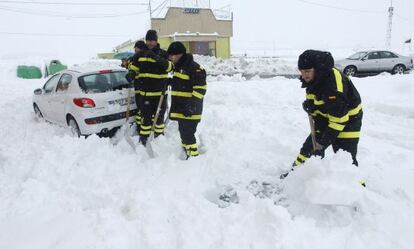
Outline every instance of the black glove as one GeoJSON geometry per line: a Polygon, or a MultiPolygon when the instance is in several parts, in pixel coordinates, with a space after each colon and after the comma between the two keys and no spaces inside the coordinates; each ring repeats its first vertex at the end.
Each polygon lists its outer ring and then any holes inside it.
{"type": "Polygon", "coordinates": [[[129,71],[126,75],[125,77],[128,82],[130,83],[134,81],[136,76],[136,73],[132,71],[129,71]]]}
{"type": "Polygon", "coordinates": [[[155,60],[158,60],[159,58],[160,57],[151,50],[147,50],[145,54],[147,58],[148,57],[151,58],[155,60]]]}
{"type": "Polygon", "coordinates": [[[194,101],[189,101],[185,106],[184,110],[183,111],[183,115],[187,117],[188,117],[195,114],[197,109],[197,103],[194,101]]]}
{"type": "Polygon", "coordinates": [[[302,106],[305,111],[305,112],[309,113],[313,113],[315,111],[315,107],[313,101],[314,100],[305,100],[302,104],[302,106]]]}
{"type": "Polygon", "coordinates": [[[121,61],[121,65],[120,66],[127,69],[128,67],[128,59],[122,59],[121,61]]]}

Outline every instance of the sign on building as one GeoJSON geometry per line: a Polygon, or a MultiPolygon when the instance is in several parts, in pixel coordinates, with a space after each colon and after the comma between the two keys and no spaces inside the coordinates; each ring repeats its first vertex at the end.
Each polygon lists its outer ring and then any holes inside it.
{"type": "Polygon", "coordinates": [[[201,9],[195,8],[185,8],[184,11],[184,13],[189,14],[199,14],[200,10],[201,9]]]}

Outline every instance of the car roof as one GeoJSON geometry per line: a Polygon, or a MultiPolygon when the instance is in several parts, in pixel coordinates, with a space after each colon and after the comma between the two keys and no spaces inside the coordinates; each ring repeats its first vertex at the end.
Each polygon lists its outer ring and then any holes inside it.
{"type": "Polygon", "coordinates": [[[366,50],[355,52],[357,53],[361,53],[362,52],[366,53],[375,52],[387,52],[396,53],[389,50],[384,50],[378,49],[376,50],[366,50]]]}
{"type": "Polygon", "coordinates": [[[103,66],[99,65],[97,66],[75,66],[66,70],[61,71],[63,72],[67,72],[74,73],[81,75],[87,74],[98,73],[104,71],[127,71],[126,69],[119,66],[103,66]]]}

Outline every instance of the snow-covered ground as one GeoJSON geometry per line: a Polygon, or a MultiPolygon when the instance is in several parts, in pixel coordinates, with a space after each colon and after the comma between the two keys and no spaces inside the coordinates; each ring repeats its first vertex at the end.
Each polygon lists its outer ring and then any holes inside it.
{"type": "Polygon", "coordinates": [[[273,200],[256,198],[245,187],[253,180],[277,183],[280,172],[289,168],[309,131],[306,114],[301,109],[304,93],[298,80],[280,78],[247,80],[231,77],[209,82],[203,118],[198,130],[207,151],[197,158],[186,161],[179,160],[180,144],[176,123],[171,123],[165,135],[153,143],[159,157],[149,160],[144,149],[139,147],[135,154],[124,139],[116,146],[107,138],[101,139],[95,136],[84,139],[73,138],[66,129],[44,122],[35,122],[31,101],[32,91],[43,84],[43,80],[16,80],[13,70],[6,68],[7,62],[1,62],[0,89],[0,117],[0,249],[43,249],[47,248],[70,249],[102,248],[121,249],[143,248],[156,249],[186,248],[329,249],[408,249],[414,246],[414,182],[414,169],[412,161],[414,154],[414,74],[393,76],[385,74],[374,77],[353,80],[362,95],[364,108],[363,133],[359,149],[360,168],[353,167],[349,156],[344,153],[333,154],[330,150],[324,160],[313,158],[304,166],[294,172],[282,183],[284,199],[275,206],[273,200]],[[241,202],[223,209],[217,206],[217,194],[231,185],[237,190],[241,202]],[[364,190],[357,182],[365,178],[368,187],[364,190]],[[352,204],[358,207],[357,211],[350,207],[325,204],[352,204]]]}
{"type": "Polygon", "coordinates": [[[195,60],[205,67],[209,75],[215,76],[230,75],[236,75],[238,74],[244,77],[250,78],[256,76],[264,78],[269,77],[273,77],[277,75],[287,75],[298,74],[297,67],[297,58],[289,57],[285,57],[281,58],[277,57],[243,57],[245,56],[234,57],[225,60],[209,56],[195,56],[195,60]]]}

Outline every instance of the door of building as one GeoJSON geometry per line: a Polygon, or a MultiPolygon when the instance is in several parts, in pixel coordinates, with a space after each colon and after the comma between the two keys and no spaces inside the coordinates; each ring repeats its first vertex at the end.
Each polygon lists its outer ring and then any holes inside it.
{"type": "Polygon", "coordinates": [[[213,55],[210,53],[209,42],[207,41],[198,41],[196,42],[190,42],[190,52],[194,54],[203,55],[213,55]]]}

